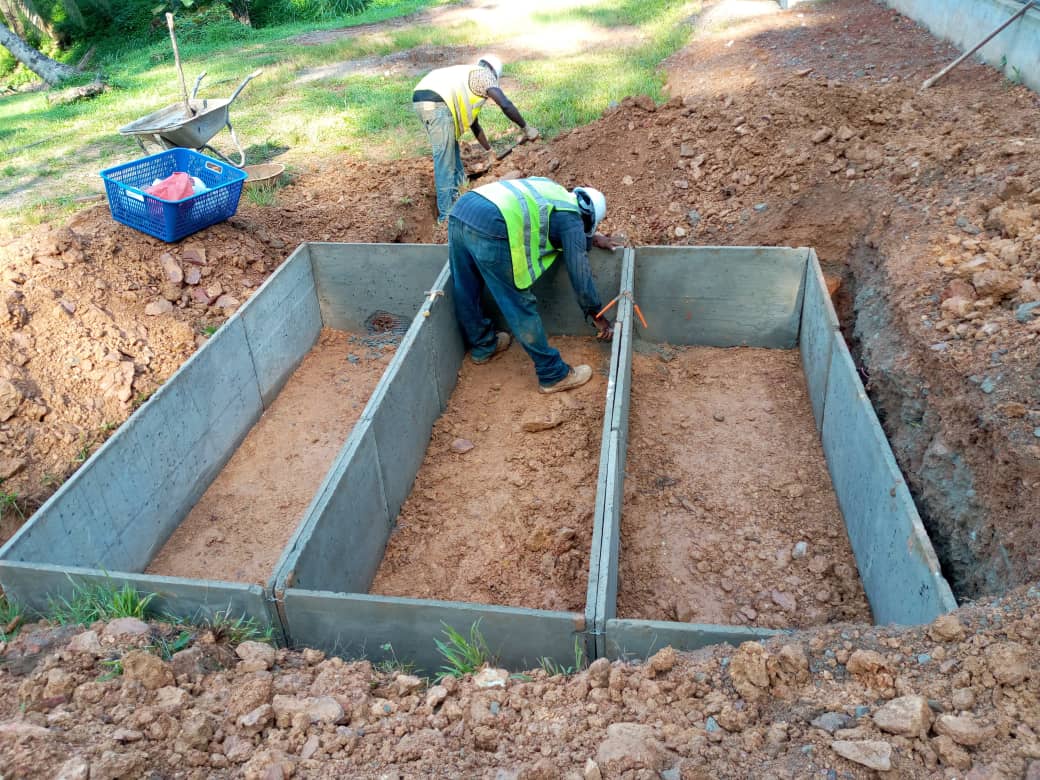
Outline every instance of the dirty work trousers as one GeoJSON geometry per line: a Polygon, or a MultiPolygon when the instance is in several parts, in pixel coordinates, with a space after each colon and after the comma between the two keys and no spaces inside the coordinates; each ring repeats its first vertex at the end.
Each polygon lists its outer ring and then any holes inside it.
{"type": "Polygon", "coordinates": [[[540,384],[547,387],[567,377],[571,367],[561,359],[559,351],[549,345],[538,310],[535,296],[528,290],[518,290],[513,280],[512,261],[507,239],[488,236],[453,217],[448,224],[449,261],[453,279],[455,313],[473,358],[479,359],[491,356],[495,351],[496,339],[494,324],[484,314],[481,303],[481,295],[485,285],[498,306],[512,334],[532,359],[540,384]]]}
{"type": "Polygon", "coordinates": [[[432,101],[413,101],[413,107],[423,124],[432,147],[438,216],[438,223],[446,220],[452,207],[459,196],[459,189],[465,179],[464,169],[459,146],[455,136],[454,120],[446,103],[432,101]]]}

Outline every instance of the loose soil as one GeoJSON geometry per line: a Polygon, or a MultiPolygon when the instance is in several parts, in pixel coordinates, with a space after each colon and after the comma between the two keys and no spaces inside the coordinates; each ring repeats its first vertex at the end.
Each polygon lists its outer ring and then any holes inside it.
{"type": "Polygon", "coordinates": [[[566,337],[551,339],[569,365],[588,364],[594,368],[593,380],[579,389],[552,395],[539,394],[531,360],[517,344],[488,364],[477,366],[466,360],[446,411],[436,422],[430,444],[410,496],[403,507],[370,591],[374,594],[464,601],[553,610],[584,611],[607,374],[610,358],[609,347],[589,338],[566,337]],[[555,426],[531,433],[524,429],[544,424],[555,426]]]}
{"type": "Polygon", "coordinates": [[[657,355],[634,354],[628,455],[621,531],[618,613],[619,617],[775,628],[804,627],[832,622],[872,620],[820,444],[797,351],[741,348],[725,349],[678,347],[657,355]]]}
{"type": "Polygon", "coordinates": [[[263,414],[221,472],[146,569],[150,574],[264,584],[271,576],[280,555],[396,350],[392,337],[372,337],[325,329],[270,407],[263,414]]]}

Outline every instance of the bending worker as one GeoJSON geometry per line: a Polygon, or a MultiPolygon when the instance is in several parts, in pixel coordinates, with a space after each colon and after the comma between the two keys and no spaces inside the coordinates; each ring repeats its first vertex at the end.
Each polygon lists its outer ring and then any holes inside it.
{"type": "Polygon", "coordinates": [[[535,298],[529,288],[562,253],[577,301],[587,319],[591,318],[601,340],[610,340],[613,331],[605,318],[595,318],[603,306],[593,281],[587,254],[590,247],[613,248],[609,239],[595,232],[607,209],[604,194],[592,188],[578,187],[571,192],[547,178],[530,178],[490,183],[463,194],[451,212],[448,227],[449,261],[453,277],[455,313],[475,364],[482,364],[510,347],[510,333],[497,332],[483,312],[480,297],[486,285],[510,329],[534,362],[540,392],[550,393],[578,388],[590,380],[593,371],[587,364],[571,368],[548,343],[535,298]]]}
{"type": "Polygon", "coordinates": [[[491,147],[477,118],[487,98],[495,102],[509,119],[525,132],[522,140],[533,140],[539,137],[538,130],[527,124],[516,108],[498,86],[502,71],[502,62],[497,56],[488,54],[475,65],[460,65],[433,70],[420,81],[413,92],[413,107],[423,123],[432,147],[439,223],[447,219],[452,206],[459,197],[459,186],[466,180],[458,142],[466,131],[471,129],[480,145],[490,153],[491,147]]]}

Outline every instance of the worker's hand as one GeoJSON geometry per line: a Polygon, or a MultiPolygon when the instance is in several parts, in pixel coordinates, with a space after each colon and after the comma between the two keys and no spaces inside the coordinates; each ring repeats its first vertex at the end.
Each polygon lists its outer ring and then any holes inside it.
{"type": "Polygon", "coordinates": [[[540,136],[539,130],[528,123],[523,129],[523,134],[522,141],[532,141],[537,140],[540,136]]]}
{"type": "Polygon", "coordinates": [[[604,317],[596,317],[594,320],[594,324],[597,329],[597,340],[606,341],[608,342],[612,340],[613,332],[613,328],[610,322],[604,317]]]}
{"type": "Polygon", "coordinates": [[[595,247],[606,250],[613,250],[617,245],[611,238],[600,233],[595,233],[592,238],[592,245],[595,247]]]}

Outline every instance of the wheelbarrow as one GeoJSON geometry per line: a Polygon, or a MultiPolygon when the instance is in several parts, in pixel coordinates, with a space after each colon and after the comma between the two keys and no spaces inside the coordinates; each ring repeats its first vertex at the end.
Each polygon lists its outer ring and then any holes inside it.
{"type": "Polygon", "coordinates": [[[120,128],[119,133],[124,136],[133,136],[145,154],[149,151],[144,144],[145,139],[158,144],[163,150],[178,147],[189,148],[200,152],[205,150],[231,165],[241,168],[245,162],[245,154],[230,121],[229,113],[231,105],[249,82],[262,73],[260,69],[247,76],[228,99],[197,99],[197,93],[206,72],[201,73],[196,80],[188,103],[192,116],[186,116],[185,102],[175,103],[120,128]],[[226,126],[238,152],[237,164],[209,144],[209,140],[226,126]]]}

